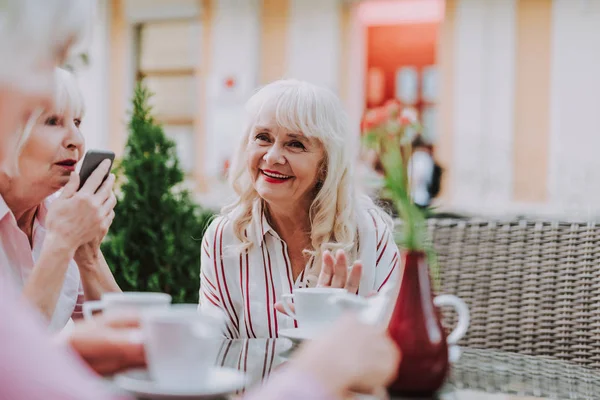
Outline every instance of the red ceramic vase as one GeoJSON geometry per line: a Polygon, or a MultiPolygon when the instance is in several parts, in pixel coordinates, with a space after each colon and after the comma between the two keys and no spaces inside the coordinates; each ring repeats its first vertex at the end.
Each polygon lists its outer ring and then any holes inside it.
{"type": "Polygon", "coordinates": [[[441,324],[440,314],[433,302],[434,295],[429,272],[429,267],[425,253],[421,252],[407,252],[402,254],[404,267],[401,274],[400,289],[388,329],[388,333],[398,346],[401,351],[401,361],[397,376],[388,389],[391,394],[412,397],[428,397],[438,390],[443,384],[449,369],[448,350],[446,339],[446,333],[441,324]]]}

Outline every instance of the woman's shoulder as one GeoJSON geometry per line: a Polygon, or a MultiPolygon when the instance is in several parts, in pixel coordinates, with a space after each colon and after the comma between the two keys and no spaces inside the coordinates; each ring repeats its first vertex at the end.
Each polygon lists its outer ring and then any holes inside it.
{"type": "Polygon", "coordinates": [[[393,231],[393,219],[383,210],[374,205],[369,207],[365,207],[360,210],[361,217],[359,219],[359,237],[360,243],[364,243],[365,247],[369,247],[377,248],[379,243],[393,231]]]}
{"type": "Polygon", "coordinates": [[[240,241],[235,234],[235,230],[234,221],[231,215],[227,214],[220,214],[222,215],[215,216],[210,223],[207,228],[204,235],[204,240],[213,244],[217,241],[224,246],[239,245],[240,241]]]}
{"type": "Polygon", "coordinates": [[[228,215],[216,215],[212,219],[207,228],[204,234],[205,238],[213,238],[218,235],[227,235],[228,232],[233,232],[231,220],[228,215]]]}
{"type": "Polygon", "coordinates": [[[380,231],[393,228],[393,220],[391,216],[386,212],[382,209],[374,205],[368,207],[364,207],[361,211],[361,219],[363,224],[365,224],[368,229],[373,231],[377,230],[380,231]]]}

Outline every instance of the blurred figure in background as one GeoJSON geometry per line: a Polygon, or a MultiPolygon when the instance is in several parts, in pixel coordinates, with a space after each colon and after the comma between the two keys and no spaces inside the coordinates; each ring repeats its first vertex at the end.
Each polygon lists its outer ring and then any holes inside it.
{"type": "Polygon", "coordinates": [[[438,194],[440,189],[441,175],[441,167],[434,161],[433,154],[433,147],[424,140],[421,135],[417,135],[412,143],[412,154],[408,164],[408,171],[410,182],[412,198],[415,204],[422,208],[426,208],[430,206],[432,201],[438,194]]]}

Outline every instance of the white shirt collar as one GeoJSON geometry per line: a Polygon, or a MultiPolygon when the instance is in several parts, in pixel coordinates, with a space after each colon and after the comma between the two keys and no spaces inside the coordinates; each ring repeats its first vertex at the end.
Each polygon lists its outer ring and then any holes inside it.
{"type": "Polygon", "coordinates": [[[265,235],[270,232],[275,233],[273,229],[268,222],[266,215],[264,211],[264,207],[261,200],[259,200],[254,203],[252,214],[252,219],[249,227],[249,231],[252,236],[250,239],[254,245],[262,247],[265,239],[265,235]]]}

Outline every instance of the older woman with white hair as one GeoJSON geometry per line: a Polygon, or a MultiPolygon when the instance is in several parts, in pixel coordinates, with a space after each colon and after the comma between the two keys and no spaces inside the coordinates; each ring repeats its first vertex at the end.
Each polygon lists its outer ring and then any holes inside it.
{"type": "Polygon", "coordinates": [[[247,118],[243,137],[232,164],[230,180],[237,195],[235,202],[224,208],[221,216],[212,222],[202,242],[200,301],[201,308],[219,308],[229,317],[225,335],[232,337],[278,337],[278,329],[295,327],[297,323],[285,314],[276,312],[277,301],[297,287],[327,286],[343,288],[363,296],[382,289],[385,285],[395,285],[399,271],[399,251],[394,242],[392,220],[365,195],[360,194],[354,184],[355,142],[359,139],[352,135],[341,102],[331,91],[308,83],[292,80],[283,80],[269,84],[256,93],[247,103],[247,118]],[[357,260],[349,271],[347,257],[357,260]]]}
{"type": "Polygon", "coordinates": [[[115,179],[113,174],[99,187],[108,166],[103,165],[78,193],[78,177],[73,173],[84,152],[84,138],[79,129],[84,113],[83,99],[74,76],[66,70],[57,68],[54,75],[54,97],[53,106],[35,113],[22,130],[17,145],[17,172],[12,176],[4,176],[0,188],[0,241],[10,264],[2,266],[22,289],[25,296],[48,319],[50,329],[54,331],[62,329],[72,316],[78,317],[83,300],[98,300],[104,292],[120,291],[100,250],[100,245],[114,217],[115,196],[111,190],[115,179]],[[56,193],[64,188],[61,196],[56,193]]]}

